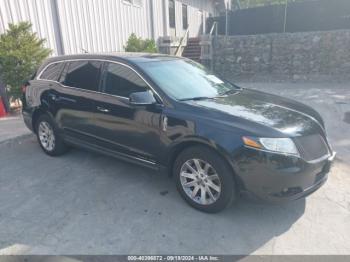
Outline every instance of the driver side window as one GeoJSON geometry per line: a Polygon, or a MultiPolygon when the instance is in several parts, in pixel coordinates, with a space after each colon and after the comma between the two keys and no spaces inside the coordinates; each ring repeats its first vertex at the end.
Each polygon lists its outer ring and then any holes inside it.
{"type": "Polygon", "coordinates": [[[113,63],[108,63],[104,76],[103,87],[104,92],[108,94],[129,98],[130,94],[136,92],[140,92],[147,91],[148,87],[146,83],[132,70],[125,66],[113,63]]]}

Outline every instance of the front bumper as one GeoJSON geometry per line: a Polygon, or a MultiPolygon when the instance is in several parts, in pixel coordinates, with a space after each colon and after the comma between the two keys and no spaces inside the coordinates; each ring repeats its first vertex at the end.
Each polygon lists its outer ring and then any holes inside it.
{"type": "Polygon", "coordinates": [[[283,155],[260,151],[253,149],[245,148],[243,153],[235,160],[237,174],[240,179],[242,187],[242,191],[256,198],[270,202],[282,202],[299,199],[308,196],[317,190],[327,181],[330,170],[336,154],[333,154],[318,160],[307,162],[300,158],[293,156],[283,155]]]}

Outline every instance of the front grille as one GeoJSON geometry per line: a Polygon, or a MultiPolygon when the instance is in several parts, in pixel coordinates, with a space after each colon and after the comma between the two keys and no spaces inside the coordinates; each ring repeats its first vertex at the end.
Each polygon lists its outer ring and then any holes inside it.
{"type": "Polygon", "coordinates": [[[320,134],[314,134],[312,135],[297,137],[294,139],[297,146],[299,150],[301,157],[307,161],[311,161],[322,157],[329,154],[328,146],[323,138],[320,134]]]}

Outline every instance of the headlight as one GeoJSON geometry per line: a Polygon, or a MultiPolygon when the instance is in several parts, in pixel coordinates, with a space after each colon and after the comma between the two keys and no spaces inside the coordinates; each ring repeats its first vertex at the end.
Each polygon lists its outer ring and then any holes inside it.
{"type": "Polygon", "coordinates": [[[290,154],[294,155],[299,156],[299,153],[293,141],[289,138],[263,138],[247,137],[243,137],[243,141],[246,146],[253,147],[259,149],[266,150],[278,153],[286,154],[290,154]]]}

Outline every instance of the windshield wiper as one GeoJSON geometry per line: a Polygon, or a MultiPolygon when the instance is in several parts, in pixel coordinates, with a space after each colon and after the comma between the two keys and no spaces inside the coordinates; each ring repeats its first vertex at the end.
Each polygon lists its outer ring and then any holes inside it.
{"type": "Polygon", "coordinates": [[[179,99],[179,101],[191,101],[189,100],[197,101],[202,100],[215,99],[215,97],[210,97],[203,96],[199,97],[195,97],[189,98],[179,99]]]}
{"type": "Polygon", "coordinates": [[[230,90],[229,90],[223,93],[219,94],[219,98],[221,96],[231,95],[229,94],[234,94],[238,93],[241,89],[232,89],[230,90]]]}

